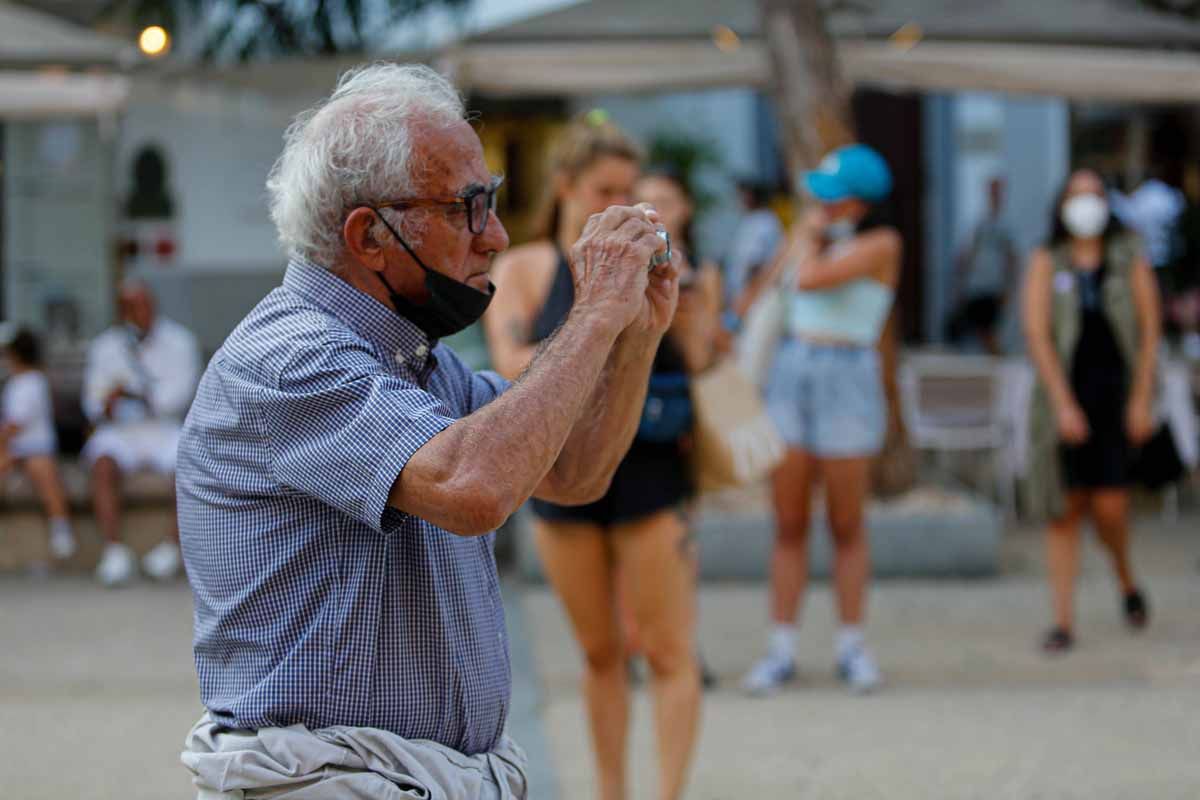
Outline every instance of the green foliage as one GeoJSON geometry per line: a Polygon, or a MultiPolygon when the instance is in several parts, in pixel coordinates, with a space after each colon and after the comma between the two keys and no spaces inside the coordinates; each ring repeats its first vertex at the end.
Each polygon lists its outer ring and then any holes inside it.
{"type": "Polygon", "coordinates": [[[657,166],[666,167],[684,179],[693,198],[697,212],[702,212],[718,200],[715,195],[702,189],[698,180],[699,173],[708,168],[719,168],[721,164],[720,151],[711,141],[692,137],[675,131],[660,130],[653,134],[649,143],[647,164],[652,167],[657,166]]]}
{"type": "Polygon", "coordinates": [[[235,60],[245,61],[284,56],[305,56],[363,52],[390,32],[398,21],[432,8],[443,8],[455,11],[464,10],[472,0],[112,0],[108,7],[109,14],[128,13],[137,27],[154,24],[164,25],[178,39],[179,24],[183,19],[205,31],[198,46],[200,59],[210,61],[235,60]]]}

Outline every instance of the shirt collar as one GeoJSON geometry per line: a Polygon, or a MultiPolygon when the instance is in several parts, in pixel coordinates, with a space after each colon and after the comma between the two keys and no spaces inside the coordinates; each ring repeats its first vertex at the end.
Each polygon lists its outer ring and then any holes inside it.
{"type": "Polygon", "coordinates": [[[381,357],[418,372],[422,371],[431,356],[435,343],[413,323],[367,294],[354,287],[329,270],[299,257],[293,257],[289,263],[283,281],[284,287],[329,312],[370,343],[378,350],[381,357]]]}

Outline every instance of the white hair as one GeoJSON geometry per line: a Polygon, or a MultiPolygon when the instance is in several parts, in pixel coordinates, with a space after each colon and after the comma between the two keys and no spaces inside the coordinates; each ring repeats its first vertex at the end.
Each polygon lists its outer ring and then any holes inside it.
{"type": "MultiPolygon", "coordinates": [[[[375,63],[344,73],[331,97],[296,118],[284,135],[284,148],[267,180],[271,216],[281,243],[290,255],[303,257],[331,268],[343,254],[342,230],[346,216],[355,206],[372,205],[412,195],[418,190],[421,177],[412,162],[414,131],[419,126],[437,131],[466,118],[462,99],[449,81],[425,65],[375,63]]],[[[410,212],[390,218],[411,246],[418,246],[421,217],[410,212]]]]}

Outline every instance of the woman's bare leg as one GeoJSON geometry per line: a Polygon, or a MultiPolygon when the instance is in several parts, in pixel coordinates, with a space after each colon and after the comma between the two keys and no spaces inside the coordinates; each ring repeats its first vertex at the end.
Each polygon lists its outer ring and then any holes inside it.
{"type": "Polygon", "coordinates": [[[808,536],[810,520],[812,483],[815,461],[808,453],[795,449],[789,449],[784,460],[773,475],[773,498],[777,529],[770,564],[770,606],[772,622],[781,625],[794,625],[797,621],[808,580],[808,536]]]}
{"type": "Polygon", "coordinates": [[[1109,554],[1123,594],[1127,594],[1135,590],[1136,586],[1131,565],[1130,552],[1129,509],[1130,495],[1127,489],[1105,489],[1091,492],[1091,514],[1096,525],[1098,538],[1109,554]]]}
{"type": "Polygon", "coordinates": [[[621,632],[617,617],[614,564],[608,535],[600,526],[578,523],[554,523],[535,521],[536,544],[549,581],[562,601],[575,636],[583,651],[584,659],[583,690],[596,764],[600,800],[624,800],[627,796],[625,754],[630,702],[621,632]]]}
{"type": "Polygon", "coordinates": [[[1088,505],[1088,493],[1080,491],[1068,492],[1066,500],[1067,507],[1063,515],[1049,524],[1047,532],[1047,555],[1048,575],[1051,591],[1055,626],[1071,632],[1073,625],[1073,605],[1076,579],[1079,567],[1080,525],[1088,505]]]}
{"type": "Polygon", "coordinates": [[[700,675],[695,652],[694,622],[695,574],[688,532],[678,512],[666,511],[643,520],[614,527],[613,534],[617,557],[617,573],[637,628],[645,656],[651,671],[659,771],[659,800],[675,800],[683,794],[699,725],[701,701],[700,675]]]}
{"type": "Polygon", "coordinates": [[[833,576],[840,623],[845,626],[860,626],[865,618],[867,593],[870,576],[870,562],[869,545],[864,526],[865,507],[870,481],[870,460],[866,458],[823,458],[820,464],[834,554],[833,576]]]}

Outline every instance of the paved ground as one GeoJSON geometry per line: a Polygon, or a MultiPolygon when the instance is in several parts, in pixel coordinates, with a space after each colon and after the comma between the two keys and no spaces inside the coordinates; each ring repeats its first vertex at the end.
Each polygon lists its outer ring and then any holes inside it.
{"type": "MultiPolygon", "coordinates": [[[[1033,647],[1047,620],[1038,540],[1031,533],[1008,538],[1004,578],[970,582],[885,582],[875,592],[870,637],[890,683],[884,693],[868,698],[848,697],[832,677],[831,593],[822,585],[812,594],[802,635],[801,679],[796,686],[766,701],[743,698],[736,683],[763,645],[765,605],[764,586],[708,585],[701,593],[701,645],[724,685],[708,697],[689,799],[774,798],[960,800],[964,798],[1028,800],[1200,799],[1200,520],[1188,523],[1145,530],[1138,543],[1139,564],[1156,606],[1153,629],[1136,638],[1122,630],[1106,565],[1092,547],[1081,586],[1080,647],[1067,659],[1047,661],[1033,647]]],[[[578,663],[555,598],[542,590],[527,592],[524,602],[544,689],[544,713],[563,798],[592,798],[590,756],[577,686],[578,663]]],[[[639,692],[631,748],[636,798],[653,798],[653,746],[648,698],[639,692]]]]}
{"type": "MultiPolygon", "coordinates": [[[[1137,551],[1158,612],[1152,631],[1136,639],[1121,631],[1105,568],[1093,552],[1082,585],[1081,648],[1069,659],[1047,663],[1031,647],[1046,618],[1035,541],[1027,535],[1009,540],[1004,578],[979,582],[885,583],[877,590],[872,636],[891,683],[886,693],[870,698],[845,697],[829,675],[830,601],[824,586],[814,592],[804,632],[803,681],[771,701],[749,701],[735,691],[736,680],[757,652],[763,635],[763,586],[710,584],[701,592],[702,641],[725,686],[709,696],[690,799],[739,798],[997,798],[1194,800],[1200,796],[1200,526],[1194,517],[1184,525],[1147,528],[1137,551]]],[[[0,576],[0,796],[7,800],[185,798],[191,793],[177,754],[185,732],[199,712],[190,653],[191,602],[185,585],[141,586],[117,592],[102,592],[84,578],[31,579],[0,576]]],[[[540,763],[535,798],[590,798],[590,764],[576,683],[579,662],[554,599],[542,589],[509,589],[514,643],[527,642],[515,655],[514,731],[540,763]]],[[[640,696],[633,740],[636,797],[650,799],[653,773],[647,703],[640,696]]]]}

